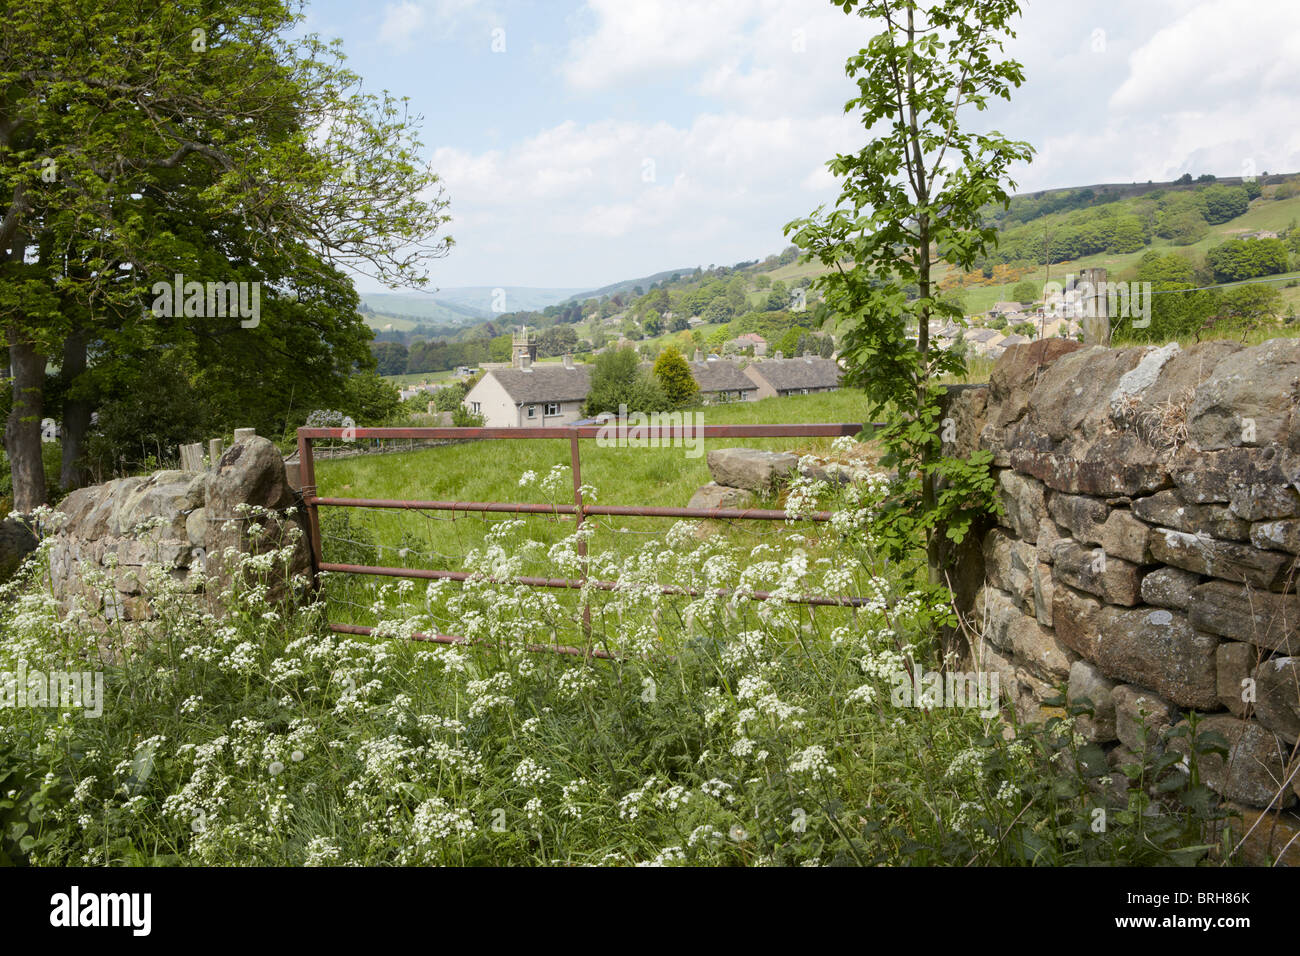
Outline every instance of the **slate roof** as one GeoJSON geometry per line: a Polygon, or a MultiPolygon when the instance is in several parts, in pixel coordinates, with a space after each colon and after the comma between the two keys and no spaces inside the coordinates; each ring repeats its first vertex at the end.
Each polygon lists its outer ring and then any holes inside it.
{"type": "Polygon", "coordinates": [[[566,368],[560,363],[533,364],[530,370],[512,368],[489,371],[487,374],[495,377],[515,403],[520,404],[584,400],[590,390],[590,367],[585,365],[576,365],[572,368],[566,368]]]}
{"type": "Polygon", "coordinates": [[[843,372],[835,360],[817,357],[801,358],[772,359],[754,363],[750,367],[777,391],[784,391],[797,389],[838,387],[843,372]]]}
{"type": "Polygon", "coordinates": [[[746,376],[738,364],[725,360],[688,362],[693,377],[702,393],[708,393],[726,391],[750,391],[757,390],[757,385],[746,376]]]}

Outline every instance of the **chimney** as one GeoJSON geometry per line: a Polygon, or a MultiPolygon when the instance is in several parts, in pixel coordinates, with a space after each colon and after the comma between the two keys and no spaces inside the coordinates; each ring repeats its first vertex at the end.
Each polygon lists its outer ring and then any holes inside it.
{"type": "Polygon", "coordinates": [[[705,361],[704,353],[699,349],[695,349],[693,357],[693,361],[698,363],[705,361]]]}
{"type": "Polygon", "coordinates": [[[524,371],[532,371],[532,357],[529,353],[525,352],[519,355],[520,369],[524,371]]]}
{"type": "Polygon", "coordinates": [[[805,362],[811,364],[813,357],[809,351],[805,350],[803,353],[803,358],[805,362]]]}
{"type": "Polygon", "coordinates": [[[563,356],[563,366],[567,369],[574,369],[574,364],[572,352],[566,352],[563,356]]]}
{"type": "Polygon", "coordinates": [[[774,354],[774,358],[777,360],[782,360],[784,357],[782,350],[777,350],[774,354]]]}

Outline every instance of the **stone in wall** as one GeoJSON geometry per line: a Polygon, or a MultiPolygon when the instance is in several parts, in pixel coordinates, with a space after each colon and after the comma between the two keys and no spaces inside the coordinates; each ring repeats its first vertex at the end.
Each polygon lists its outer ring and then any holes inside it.
{"type": "Polygon", "coordinates": [[[1249,539],[1256,548],[1281,550],[1293,555],[1300,555],[1300,519],[1260,521],[1250,527],[1249,539]]]}
{"type": "Polygon", "coordinates": [[[1177,568],[1163,567],[1150,572],[1141,579],[1141,597],[1143,602],[1154,607],[1186,611],[1190,603],[1193,589],[1203,581],[1203,576],[1177,568]]]}
{"type": "Polygon", "coordinates": [[[1047,514],[1044,485],[1034,479],[1019,475],[1010,470],[1001,470],[998,474],[998,497],[1003,509],[1003,514],[998,516],[998,523],[1009,530],[1020,540],[1026,542],[1036,542],[1041,525],[1047,514]]]}
{"type": "Polygon", "coordinates": [[[1057,493],[1051,496],[1050,510],[1056,523],[1070,532],[1071,536],[1079,542],[1102,548],[1108,557],[1116,557],[1135,564],[1142,564],[1151,562],[1150,544],[1151,528],[1124,508],[1110,508],[1104,501],[1096,498],[1057,493]]]}
{"type": "Polygon", "coordinates": [[[1220,539],[1236,541],[1249,541],[1251,524],[1232,513],[1226,505],[1216,504],[1189,504],[1176,489],[1167,489],[1153,495],[1135,500],[1132,505],[1133,514],[1147,524],[1193,534],[1205,534],[1220,539]]]}
{"type": "Polygon", "coordinates": [[[1300,866],[1300,817],[1293,812],[1263,812],[1241,804],[1233,808],[1240,814],[1240,818],[1227,821],[1236,858],[1247,866],[1300,866]]]}
{"type": "Polygon", "coordinates": [[[209,558],[207,594],[214,612],[219,613],[224,605],[224,593],[231,586],[234,570],[224,556],[229,549],[247,555],[260,555],[285,547],[294,536],[297,542],[288,565],[278,564],[271,576],[271,601],[282,601],[291,598],[294,579],[311,574],[311,558],[305,516],[299,508],[291,517],[286,514],[293,508],[298,497],[289,484],[282,457],[273,443],[265,438],[255,436],[236,443],[226,450],[208,477],[203,519],[206,525],[205,544],[209,558]],[[248,516],[246,509],[257,509],[274,513],[271,517],[248,516]]]}
{"type": "Polygon", "coordinates": [[[1128,606],[1136,605],[1140,601],[1141,567],[1125,560],[1108,555],[1104,548],[1087,548],[1070,539],[1063,539],[1054,546],[1052,566],[1056,582],[1097,596],[1107,603],[1128,606]]]}
{"type": "Polygon", "coordinates": [[[983,557],[986,579],[994,586],[1011,595],[1018,607],[1028,613],[1034,613],[1034,599],[1033,576],[1038,563],[1035,547],[1015,538],[1001,529],[992,529],[984,539],[983,557]]]}
{"type": "Polygon", "coordinates": [[[1247,683],[1252,677],[1253,672],[1260,659],[1261,653],[1260,649],[1251,644],[1239,642],[1223,642],[1216,650],[1216,685],[1219,702],[1234,716],[1241,717],[1246,716],[1248,690],[1247,683]]]}
{"type": "Polygon", "coordinates": [[[1138,754],[1149,751],[1155,753],[1163,752],[1163,735],[1173,727],[1178,714],[1177,708],[1169,701],[1142,687],[1119,685],[1111,692],[1115,715],[1116,735],[1123,745],[1138,754]]]}
{"type": "Polygon", "coordinates": [[[1071,664],[1066,701],[1072,705],[1079,704],[1085,699],[1091,703],[1093,712],[1091,716],[1081,714],[1075,725],[1088,740],[1105,743],[1117,739],[1115,702],[1112,695],[1117,684],[1104,676],[1098,668],[1084,660],[1076,660],[1071,664]]]}
{"type": "Polygon", "coordinates": [[[1103,605],[1098,599],[1059,582],[1053,591],[1053,624],[1056,634],[1063,644],[1085,659],[1096,662],[1100,641],[1100,616],[1103,605]]]}
{"type": "Polygon", "coordinates": [[[1217,636],[1197,631],[1182,614],[1164,609],[1105,607],[1098,616],[1099,638],[1093,662],[1108,676],[1150,688],[1180,706],[1216,711],[1219,706],[1215,666],[1215,653],[1220,640],[1217,636]]]}
{"type": "MultiPolygon", "coordinates": [[[[1226,759],[1218,754],[1202,754],[1199,759],[1202,777],[1209,786],[1227,799],[1258,807],[1273,805],[1284,809],[1296,804],[1296,794],[1287,781],[1286,769],[1289,753],[1277,737],[1253,721],[1239,719],[1226,713],[1207,717],[1199,723],[1197,734],[1212,732],[1222,735],[1229,745],[1226,759]]],[[[1186,755],[1190,752],[1187,737],[1173,737],[1170,747],[1186,755]]]]}
{"type": "Polygon", "coordinates": [[[1223,581],[1209,581],[1193,589],[1188,611],[1191,622],[1198,629],[1287,654],[1300,654],[1300,598],[1293,594],[1277,594],[1223,581]]]}
{"type": "Polygon", "coordinates": [[[1287,581],[1294,562],[1292,558],[1284,553],[1257,549],[1249,545],[1231,541],[1221,541],[1202,534],[1195,534],[1167,529],[1157,529],[1151,539],[1151,551],[1154,558],[1160,563],[1216,578],[1253,585],[1265,589],[1280,589],[1287,581]]]}
{"type": "Polygon", "coordinates": [[[1245,444],[1244,434],[1252,435],[1250,444],[1276,444],[1300,452],[1300,410],[1294,398],[1300,385],[1300,339],[1274,339],[1257,346],[1236,351],[1220,360],[1206,379],[1197,386],[1188,417],[1188,438],[1201,450],[1229,448],[1245,444]]]}

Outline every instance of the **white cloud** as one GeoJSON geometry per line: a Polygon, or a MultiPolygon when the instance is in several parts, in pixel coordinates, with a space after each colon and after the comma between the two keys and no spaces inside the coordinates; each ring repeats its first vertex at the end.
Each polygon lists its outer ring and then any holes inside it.
{"type": "Polygon", "coordinates": [[[413,48],[416,40],[430,32],[443,37],[448,36],[460,27],[471,12],[491,17],[482,8],[481,0],[402,0],[398,3],[390,3],[385,6],[378,34],[379,43],[403,53],[413,48]]]}
{"type": "Polygon", "coordinates": [[[390,4],[385,7],[383,20],[379,30],[379,38],[382,43],[398,49],[406,49],[410,44],[414,36],[425,22],[425,12],[422,5],[408,1],[397,4],[390,4]]]}
{"type": "MultiPolygon", "coordinates": [[[[835,197],[839,188],[824,164],[836,153],[859,149],[866,134],[842,108],[855,89],[844,73],[845,57],[867,44],[879,27],[819,0],[588,0],[558,73],[574,96],[540,132],[500,148],[475,150],[445,146],[431,160],[447,184],[461,261],[476,259],[470,284],[594,284],[655,269],[753,258],[780,248],[782,224],[835,197]],[[600,95],[663,104],[672,121],[638,120],[621,108],[607,108],[606,118],[558,121],[600,95]],[[511,255],[478,255],[504,243],[511,255]],[[654,161],[653,181],[643,178],[646,159],[654,161]]],[[[984,114],[966,113],[971,128],[995,128],[1038,147],[1035,162],[1016,172],[1021,191],[1096,183],[1170,179],[1185,171],[1234,175],[1250,160],[1258,172],[1300,169],[1300,126],[1294,122],[1300,78],[1300,1],[1260,4],[1258,0],[1145,0],[1141,4],[1076,0],[1066,18],[1058,3],[1029,3],[1006,52],[1025,64],[1026,84],[984,114]]],[[[442,0],[468,8],[474,0],[442,0]]]]}

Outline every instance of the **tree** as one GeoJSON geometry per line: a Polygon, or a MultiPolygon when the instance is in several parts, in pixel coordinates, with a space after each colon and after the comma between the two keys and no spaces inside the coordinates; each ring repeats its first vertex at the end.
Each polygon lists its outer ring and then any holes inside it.
{"type": "Polygon", "coordinates": [[[1286,244],[1279,239],[1238,239],[1227,241],[1206,252],[1206,264],[1211,268],[1216,281],[1231,282],[1287,272],[1289,259],[1286,244]]]}
{"type": "Polygon", "coordinates": [[[410,120],[390,97],[362,93],[359,78],[342,68],[338,52],[313,36],[290,38],[300,17],[288,0],[237,0],[128,3],[124,0],[11,0],[0,23],[0,274],[0,332],[10,352],[14,394],[4,438],[13,467],[15,508],[26,512],[45,500],[40,434],[47,364],[57,364],[67,387],[64,403],[64,486],[81,480],[79,462],[95,405],[138,365],[168,349],[180,350],[199,387],[236,410],[256,405],[282,423],[291,403],[339,393],[353,368],[373,364],[356,296],[339,267],[368,268],[386,285],[422,284],[429,260],[445,253],[451,240],[429,243],[446,218],[436,177],[420,162],[410,120]],[[179,274],[188,282],[220,283],[221,304],[190,294],[160,315],[158,289],[179,274]],[[244,292],[258,282],[261,315],[232,315],[224,296],[242,283],[244,292]]]}
{"type": "Polygon", "coordinates": [[[1220,322],[1214,326],[1220,329],[1220,323],[1234,330],[1246,331],[1265,323],[1273,324],[1277,321],[1282,305],[1282,297],[1280,291],[1267,285],[1258,283],[1236,286],[1222,291],[1218,315],[1220,322]]]}
{"type": "Polygon", "coordinates": [[[489,340],[488,347],[489,360],[495,363],[503,363],[511,361],[513,352],[512,337],[509,333],[496,336],[489,340]]]}
{"type": "Polygon", "coordinates": [[[1221,224],[1246,213],[1249,203],[1248,191],[1239,186],[1232,187],[1224,186],[1210,186],[1204,190],[1201,196],[1205,206],[1205,220],[1211,224],[1221,224]]]}
{"type": "Polygon", "coordinates": [[[966,272],[994,244],[996,233],[983,214],[988,205],[1007,206],[1010,165],[1030,158],[1033,148],[994,131],[974,134],[957,124],[964,107],[984,110],[992,98],[1006,99],[1024,80],[1020,63],[997,59],[1019,5],[1012,0],[836,0],[844,10],[877,21],[884,29],[847,62],[846,70],[859,89],[845,111],[860,110],[862,126],[874,135],[858,153],[838,155],[827,165],[843,183],[836,209],[787,224],[786,231],[813,258],[831,269],[817,284],[838,316],[848,383],[862,386],[875,413],[888,407],[896,416],[881,437],[901,477],[902,508],[897,547],[908,548],[918,535],[924,538],[933,582],[937,583],[942,556],[939,528],[952,541],[960,541],[992,492],[988,452],[977,452],[964,467],[939,458],[938,375],[962,371],[961,358],[929,340],[929,320],[936,315],[963,322],[960,312],[937,299],[932,270],[942,262],[966,272]],[[941,507],[936,486],[941,475],[948,484],[941,507]],[[916,285],[918,297],[909,300],[905,289],[916,285]]]}
{"type": "Polygon", "coordinates": [[[1152,250],[1138,263],[1137,282],[1151,282],[1152,292],[1161,293],[1152,296],[1150,304],[1150,324],[1141,330],[1124,323],[1115,328],[1116,341],[1128,339],[1143,342],[1161,342],[1172,339],[1197,335],[1208,320],[1217,313],[1219,294],[1214,290],[1196,290],[1195,269],[1189,260],[1177,253],[1162,254],[1152,250]]]}
{"type": "Polygon", "coordinates": [[[383,375],[399,375],[405,373],[408,359],[408,351],[406,346],[395,342],[381,342],[372,344],[371,348],[376,360],[378,374],[383,375]]]}
{"type": "Polygon", "coordinates": [[[668,346],[658,356],[653,367],[653,373],[673,407],[681,407],[692,403],[698,395],[699,390],[688,364],[682,354],[676,347],[668,346]]]}
{"type": "Polygon", "coordinates": [[[618,412],[621,405],[629,411],[649,412],[668,409],[671,405],[660,384],[649,374],[641,370],[639,357],[633,348],[605,351],[597,356],[591,372],[591,386],[585,405],[585,414],[592,415],[607,412],[618,412]]]}
{"type": "Polygon", "coordinates": [[[775,346],[775,351],[780,351],[784,356],[789,357],[796,356],[799,343],[803,330],[797,327],[792,327],[784,333],[775,346]]]}
{"type": "Polygon", "coordinates": [[[537,341],[539,355],[543,357],[555,357],[571,352],[575,349],[578,341],[577,333],[571,325],[557,325],[543,330],[539,335],[537,341]]]}
{"type": "Polygon", "coordinates": [[[1184,210],[1160,218],[1157,227],[1157,234],[1168,239],[1175,245],[1183,246],[1192,244],[1198,241],[1208,233],[1208,225],[1202,213],[1192,210],[1184,210]]]}
{"type": "Polygon", "coordinates": [[[486,424],[485,414],[478,412],[473,412],[462,405],[458,405],[451,410],[452,416],[452,427],[482,427],[486,424]]]}
{"type": "Polygon", "coordinates": [[[1013,299],[1018,302],[1024,304],[1030,304],[1036,301],[1039,295],[1039,288],[1037,284],[1031,281],[1028,280],[1017,283],[1014,287],[1011,294],[1013,299]]]}

